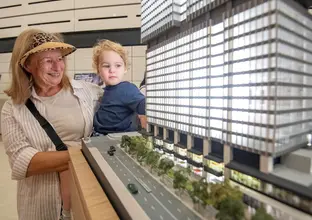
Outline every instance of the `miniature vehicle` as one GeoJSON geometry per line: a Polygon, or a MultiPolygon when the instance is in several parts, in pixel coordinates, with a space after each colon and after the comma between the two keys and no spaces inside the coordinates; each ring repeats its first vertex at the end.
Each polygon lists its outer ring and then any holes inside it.
{"type": "Polygon", "coordinates": [[[110,150],[108,150],[107,153],[111,156],[115,155],[114,154],[114,151],[110,150]]]}
{"type": "Polygon", "coordinates": [[[127,186],[127,187],[132,194],[134,194],[138,193],[138,189],[136,185],[133,183],[129,183],[127,186]]]}
{"type": "Polygon", "coordinates": [[[115,146],[111,145],[113,146],[110,146],[109,150],[115,152],[113,151],[117,151],[116,150],[115,146]]]}

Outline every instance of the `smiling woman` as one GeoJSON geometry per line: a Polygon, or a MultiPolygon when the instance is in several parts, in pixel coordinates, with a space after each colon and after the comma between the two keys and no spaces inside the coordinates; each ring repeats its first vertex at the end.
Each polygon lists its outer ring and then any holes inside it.
{"type": "Polygon", "coordinates": [[[95,108],[99,98],[103,92],[101,88],[94,84],[74,80],[70,81],[66,73],[66,56],[75,51],[75,47],[63,42],[61,36],[35,29],[27,29],[18,36],[14,46],[10,63],[10,68],[12,75],[12,82],[10,88],[5,92],[12,98],[5,103],[1,113],[1,123],[3,143],[8,156],[12,172],[12,179],[18,180],[17,205],[19,219],[28,220],[55,220],[59,218],[69,220],[70,202],[68,174],[68,164],[69,158],[66,143],[74,141],[80,141],[81,138],[89,136],[92,130],[92,120],[95,108]],[[64,208],[61,216],[61,208],[64,208]]]}

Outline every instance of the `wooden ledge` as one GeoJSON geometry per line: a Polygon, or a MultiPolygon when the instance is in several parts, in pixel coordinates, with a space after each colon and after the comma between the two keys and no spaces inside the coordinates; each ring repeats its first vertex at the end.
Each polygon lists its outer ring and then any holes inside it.
{"type": "Polygon", "coordinates": [[[69,151],[70,158],[69,167],[71,175],[71,181],[70,186],[71,190],[72,212],[73,220],[115,220],[119,219],[119,218],[95,176],[87,162],[81,151],[81,146],[75,143],[74,144],[70,144],[69,151]]]}

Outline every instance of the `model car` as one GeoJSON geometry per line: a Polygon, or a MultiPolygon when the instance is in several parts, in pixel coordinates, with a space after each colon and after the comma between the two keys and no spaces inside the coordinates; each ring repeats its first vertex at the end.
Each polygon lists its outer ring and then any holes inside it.
{"type": "Polygon", "coordinates": [[[107,153],[111,156],[115,155],[114,154],[114,151],[110,150],[108,150],[107,153]]]}
{"type": "Polygon", "coordinates": [[[127,186],[127,187],[132,194],[134,194],[138,193],[138,189],[136,185],[133,183],[129,183],[127,186]]]}
{"type": "Polygon", "coordinates": [[[112,151],[116,151],[116,150],[115,146],[111,145],[113,146],[110,146],[109,150],[112,151]]]}

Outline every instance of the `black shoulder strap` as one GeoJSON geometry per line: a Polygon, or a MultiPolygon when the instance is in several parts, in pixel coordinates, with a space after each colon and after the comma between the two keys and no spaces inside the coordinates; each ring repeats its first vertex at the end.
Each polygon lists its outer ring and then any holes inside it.
{"type": "Polygon", "coordinates": [[[26,102],[26,105],[29,110],[38,121],[49,137],[54,144],[56,148],[57,151],[60,151],[67,150],[67,147],[60,138],[55,131],[51,125],[39,112],[32,101],[29,98],[26,102]]]}

